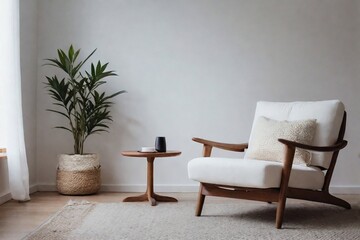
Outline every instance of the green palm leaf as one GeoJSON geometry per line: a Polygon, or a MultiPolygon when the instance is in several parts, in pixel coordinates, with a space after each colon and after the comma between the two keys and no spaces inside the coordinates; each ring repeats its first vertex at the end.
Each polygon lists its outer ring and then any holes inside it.
{"type": "Polygon", "coordinates": [[[69,126],[56,126],[55,128],[66,130],[72,133],[74,141],[74,153],[79,154],[83,154],[84,141],[91,135],[96,133],[107,132],[112,118],[109,108],[114,104],[110,100],[118,95],[127,91],[119,91],[109,95],[106,92],[97,90],[98,87],[106,83],[105,78],[116,75],[115,71],[106,71],[109,63],[102,64],[100,60],[96,64],[90,63],[90,71],[80,72],[83,66],[94,53],[96,49],[91,52],[84,60],[77,61],[81,49],[76,50],[71,45],[67,51],[60,49],[57,50],[57,58],[51,58],[45,59],[45,66],[50,66],[62,69],[66,76],[60,80],[57,75],[50,77],[46,76],[46,82],[44,83],[50,97],[54,100],[53,105],[57,108],[45,110],[61,115],[68,120],[69,126]]]}

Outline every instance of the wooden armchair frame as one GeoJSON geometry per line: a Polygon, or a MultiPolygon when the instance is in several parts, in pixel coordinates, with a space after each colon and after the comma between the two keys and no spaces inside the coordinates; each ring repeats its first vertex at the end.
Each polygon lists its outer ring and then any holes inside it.
{"type": "MultiPolygon", "coordinates": [[[[283,139],[278,140],[286,146],[285,151],[280,188],[269,188],[265,189],[257,188],[248,188],[213,184],[201,182],[200,185],[197,205],[195,215],[200,217],[205,199],[205,196],[213,196],[270,202],[278,202],[276,214],[276,228],[280,229],[282,225],[286,201],[287,198],[291,198],[319,202],[340,206],[351,210],[351,205],[347,202],[330,194],[329,191],[329,187],[339,152],[342,149],[347,145],[347,141],[343,140],[346,127],[346,112],[344,112],[343,118],[337,141],[333,146],[315,146],[307,145],[283,139]],[[333,152],[332,158],[329,167],[326,171],[324,184],[321,190],[311,190],[288,187],[289,180],[296,148],[300,148],[312,151],[323,152],[333,152]]],[[[240,144],[233,144],[216,142],[198,138],[192,138],[193,141],[203,144],[203,157],[210,157],[211,155],[212,148],[217,148],[231,151],[242,152],[248,147],[248,143],[240,144]]]]}

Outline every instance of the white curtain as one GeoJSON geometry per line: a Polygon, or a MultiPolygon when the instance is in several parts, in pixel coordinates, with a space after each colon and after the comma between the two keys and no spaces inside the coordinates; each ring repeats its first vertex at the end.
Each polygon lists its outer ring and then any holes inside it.
{"type": "Polygon", "coordinates": [[[19,5],[19,0],[0,0],[0,27],[1,31],[0,36],[0,87],[1,91],[0,98],[0,112],[2,120],[0,147],[5,146],[7,149],[7,156],[9,175],[9,187],[13,199],[21,201],[25,201],[29,200],[29,175],[25,147],[22,111],[21,86],[20,61],[19,5]]]}

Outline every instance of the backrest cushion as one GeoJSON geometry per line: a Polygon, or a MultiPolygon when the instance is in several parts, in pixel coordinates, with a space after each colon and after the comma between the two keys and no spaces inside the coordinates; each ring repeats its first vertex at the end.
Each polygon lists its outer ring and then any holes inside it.
{"type": "MultiPolygon", "coordinates": [[[[288,140],[310,145],[312,144],[316,129],[316,119],[289,121],[279,121],[260,116],[256,120],[254,128],[252,132],[252,136],[247,153],[247,157],[253,159],[276,161],[283,162],[284,158],[284,145],[278,141],[279,137],[288,140]]],[[[311,153],[302,149],[296,149],[293,164],[300,164],[311,165],[311,153]]]]}
{"type": "MultiPolygon", "coordinates": [[[[292,121],[301,120],[316,119],[316,129],[313,141],[313,145],[320,146],[326,146],[333,145],[337,140],[345,108],[342,102],[338,100],[328,100],[326,101],[293,102],[272,102],[258,101],[256,109],[252,129],[250,136],[249,143],[252,141],[253,135],[253,131],[257,119],[261,116],[280,121],[285,121],[283,120],[292,121]]],[[[313,152],[311,156],[311,165],[325,167],[323,168],[328,168],[331,160],[332,152],[328,153],[323,153],[313,152]]],[[[245,154],[245,158],[249,158],[247,151],[245,154]]]]}

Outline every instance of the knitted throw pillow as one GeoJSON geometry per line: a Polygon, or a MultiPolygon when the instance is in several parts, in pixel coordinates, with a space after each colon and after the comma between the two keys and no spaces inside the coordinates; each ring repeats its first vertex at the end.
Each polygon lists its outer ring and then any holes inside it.
{"type": "MultiPolygon", "coordinates": [[[[246,158],[283,162],[284,156],[285,146],[277,140],[281,138],[305,144],[312,144],[316,129],[316,120],[314,119],[294,121],[279,121],[260,116],[257,120],[253,130],[252,135],[246,155],[246,158]]],[[[296,148],[293,164],[303,164],[310,165],[311,159],[311,152],[296,148]]]]}

